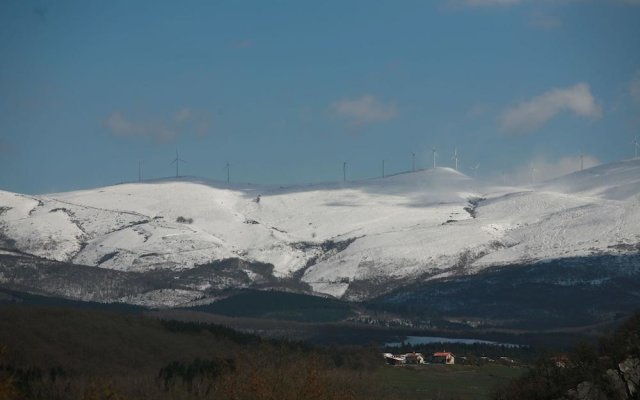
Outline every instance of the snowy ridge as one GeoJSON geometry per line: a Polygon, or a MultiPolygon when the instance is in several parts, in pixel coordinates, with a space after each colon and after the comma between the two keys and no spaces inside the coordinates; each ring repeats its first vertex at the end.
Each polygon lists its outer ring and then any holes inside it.
{"type": "Polygon", "coordinates": [[[560,192],[585,196],[591,196],[600,197],[613,200],[631,200],[635,197],[636,201],[640,195],[640,175],[638,169],[638,160],[633,159],[597,166],[583,171],[579,171],[547,182],[540,186],[547,190],[551,190],[560,192]]]}
{"type": "MultiPolygon", "coordinates": [[[[639,251],[640,238],[640,160],[628,160],[584,170],[534,187],[522,188],[492,186],[478,182],[450,168],[436,168],[365,181],[288,187],[224,184],[193,179],[163,180],[41,196],[28,196],[0,191],[0,250],[18,251],[58,261],[122,271],[186,270],[218,260],[233,259],[272,264],[274,279],[298,279],[310,286],[313,291],[353,299],[366,298],[389,283],[481,272],[486,267],[552,259],[639,251]],[[369,290],[363,284],[373,282],[369,290]]],[[[130,298],[131,302],[157,304],[165,293],[161,291],[130,298]]],[[[173,291],[173,296],[185,301],[197,298],[197,293],[173,291]]],[[[246,269],[249,280],[256,273],[246,269]]]]}

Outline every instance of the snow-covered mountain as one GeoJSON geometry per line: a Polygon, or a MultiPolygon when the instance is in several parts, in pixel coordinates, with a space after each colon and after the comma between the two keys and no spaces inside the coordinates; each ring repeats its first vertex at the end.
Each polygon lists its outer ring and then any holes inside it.
{"type": "Polygon", "coordinates": [[[163,288],[131,293],[117,300],[143,304],[178,304],[200,299],[213,290],[238,285],[245,287],[257,282],[272,286],[296,284],[316,293],[357,300],[375,296],[411,282],[478,273],[488,268],[567,258],[637,253],[640,249],[640,160],[628,160],[584,170],[533,187],[510,187],[485,184],[445,167],[356,182],[287,187],[233,185],[188,178],[125,184],[90,190],[33,196],[0,191],[0,251],[5,269],[0,264],[0,284],[13,285],[22,282],[15,263],[8,270],[6,258],[30,257],[114,271],[181,280],[163,288]]]}

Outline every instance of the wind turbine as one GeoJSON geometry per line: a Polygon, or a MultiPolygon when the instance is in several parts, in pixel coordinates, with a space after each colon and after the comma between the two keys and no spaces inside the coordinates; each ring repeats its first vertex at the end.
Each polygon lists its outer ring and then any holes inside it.
{"type": "Polygon", "coordinates": [[[535,177],[534,175],[536,170],[532,163],[530,167],[530,176],[531,184],[533,184],[535,182],[534,177],[535,177]]]}
{"type": "Polygon", "coordinates": [[[225,165],[225,167],[227,171],[227,183],[231,182],[230,181],[230,163],[227,161],[225,165]]]}
{"type": "Polygon", "coordinates": [[[416,153],[412,152],[412,171],[415,172],[415,154],[416,153]]]}
{"type": "Polygon", "coordinates": [[[346,168],[347,162],[345,162],[347,161],[343,162],[343,182],[346,182],[346,168]]]}
{"type": "Polygon", "coordinates": [[[458,155],[457,148],[454,148],[454,153],[452,159],[455,160],[455,169],[458,170],[458,159],[459,159],[458,155]]]}
{"type": "Polygon", "coordinates": [[[172,162],[171,164],[176,164],[176,178],[180,177],[179,176],[179,166],[180,162],[186,163],[186,161],[179,158],[178,152],[176,149],[176,157],[172,162]]]}
{"type": "Polygon", "coordinates": [[[435,148],[432,148],[433,162],[433,167],[435,170],[436,166],[436,163],[437,153],[435,148]]]}

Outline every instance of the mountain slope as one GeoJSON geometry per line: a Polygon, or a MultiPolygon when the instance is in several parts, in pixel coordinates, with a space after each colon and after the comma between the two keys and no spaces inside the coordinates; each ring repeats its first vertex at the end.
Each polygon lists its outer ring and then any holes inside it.
{"type": "MultiPolygon", "coordinates": [[[[0,249],[13,256],[25,253],[45,259],[126,272],[146,273],[173,272],[173,278],[195,294],[181,294],[184,301],[200,298],[208,291],[257,283],[273,286],[299,284],[315,292],[359,301],[416,282],[480,272],[486,268],[565,258],[635,253],[640,241],[640,160],[629,160],[593,168],[533,187],[522,188],[489,186],[446,167],[356,182],[288,187],[230,185],[188,178],[119,185],[97,189],[40,196],[29,196],[0,191],[0,249]],[[205,267],[217,262],[225,267],[205,267]]],[[[163,295],[139,298],[129,296],[124,301],[134,302],[163,295]]],[[[0,282],[12,283],[0,271],[0,282]]]]}

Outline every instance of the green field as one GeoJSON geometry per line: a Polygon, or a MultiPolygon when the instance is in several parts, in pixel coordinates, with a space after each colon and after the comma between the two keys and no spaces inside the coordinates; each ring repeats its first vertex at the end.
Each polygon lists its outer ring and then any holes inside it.
{"type": "Polygon", "coordinates": [[[420,365],[418,366],[404,366],[400,367],[386,366],[376,371],[378,381],[388,392],[397,394],[399,399],[488,399],[493,388],[521,375],[527,370],[520,367],[511,367],[500,365],[473,366],[469,365],[420,365]]]}

